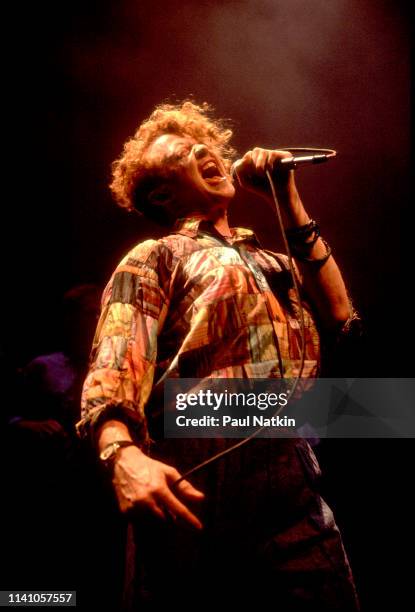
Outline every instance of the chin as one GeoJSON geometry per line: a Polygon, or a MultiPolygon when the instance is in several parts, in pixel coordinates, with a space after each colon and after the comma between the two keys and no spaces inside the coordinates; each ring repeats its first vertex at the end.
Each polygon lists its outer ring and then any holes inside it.
{"type": "Polygon", "coordinates": [[[209,189],[209,198],[211,198],[217,202],[219,201],[228,202],[234,197],[235,193],[235,189],[232,183],[226,181],[223,185],[218,188],[214,190],[209,189]]]}
{"type": "Polygon", "coordinates": [[[235,195],[236,190],[232,183],[228,183],[227,188],[227,194],[226,194],[229,199],[232,199],[235,195]]]}

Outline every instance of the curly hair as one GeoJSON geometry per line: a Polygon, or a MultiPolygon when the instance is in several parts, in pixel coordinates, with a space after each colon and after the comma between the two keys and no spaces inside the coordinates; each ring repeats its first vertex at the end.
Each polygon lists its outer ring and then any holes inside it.
{"type": "Polygon", "coordinates": [[[143,186],[166,175],[169,169],[151,166],[146,160],[146,152],[151,143],[161,135],[167,133],[182,136],[190,136],[198,142],[213,147],[216,153],[222,157],[225,167],[229,168],[235,155],[235,151],[229,144],[232,133],[223,120],[210,117],[212,109],[206,102],[199,106],[188,99],[178,105],[162,104],[156,107],[150,116],[139,127],[133,137],[125,143],[122,154],[112,165],[112,180],[110,188],[115,200],[120,206],[130,210],[137,210],[151,216],[143,186]]]}

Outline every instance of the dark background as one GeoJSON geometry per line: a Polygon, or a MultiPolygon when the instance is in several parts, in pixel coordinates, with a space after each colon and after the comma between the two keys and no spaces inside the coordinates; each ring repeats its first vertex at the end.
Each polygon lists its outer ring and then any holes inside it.
{"type": "MultiPolygon", "coordinates": [[[[157,103],[189,97],[212,104],[220,116],[232,119],[235,135],[234,144],[241,154],[251,147],[316,146],[336,148],[339,158],[323,166],[297,170],[298,187],[310,214],[320,222],[323,236],[331,243],[367,332],[343,370],[345,376],[394,377],[413,375],[411,301],[412,227],[408,224],[410,139],[410,16],[405,2],[381,0],[257,0],[179,2],[62,0],[55,3],[21,3],[8,11],[4,24],[11,41],[6,53],[10,112],[3,115],[3,131],[12,131],[8,156],[12,165],[4,179],[4,206],[11,219],[2,226],[3,245],[10,239],[2,260],[6,288],[3,350],[7,372],[23,365],[32,357],[60,348],[60,305],[63,292],[81,281],[105,284],[117,262],[134,243],[160,233],[153,225],[114,206],[108,190],[110,163],[119,155],[123,143],[157,103]]],[[[398,601],[406,584],[403,554],[409,533],[408,505],[411,470],[409,440],[344,440],[324,442],[319,452],[326,472],[326,494],[337,512],[365,605],[398,601]]],[[[239,194],[231,210],[232,224],[252,226],[266,247],[280,248],[277,227],[265,205],[239,194]]]]}

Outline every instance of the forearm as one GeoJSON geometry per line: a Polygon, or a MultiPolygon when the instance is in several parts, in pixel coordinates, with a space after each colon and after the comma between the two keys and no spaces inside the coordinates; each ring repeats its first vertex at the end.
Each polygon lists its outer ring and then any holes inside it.
{"type": "MultiPolygon", "coordinates": [[[[310,218],[301,201],[294,181],[294,171],[288,171],[279,167],[278,162],[284,158],[291,157],[291,153],[286,151],[269,150],[256,147],[244,155],[238,164],[237,176],[238,184],[243,188],[264,197],[275,213],[275,204],[266,179],[266,172],[272,172],[274,184],[285,228],[289,229],[301,227],[309,223],[310,218]],[[254,177],[264,179],[259,184],[252,181],[254,177]]],[[[296,261],[302,277],[303,286],[312,301],[321,323],[328,328],[337,327],[348,320],[351,315],[351,308],[343,279],[338,267],[332,256],[327,257],[327,247],[321,238],[314,239],[317,235],[306,236],[306,240],[310,239],[310,244],[305,246],[304,254],[308,261],[302,262],[302,253],[297,253],[296,261]]]]}
{"type": "MultiPolygon", "coordinates": [[[[313,303],[322,324],[328,328],[337,327],[348,320],[351,315],[351,307],[344,281],[338,266],[331,254],[321,266],[317,262],[325,258],[328,248],[320,236],[307,253],[307,262],[301,261],[300,257],[296,257],[296,263],[301,274],[303,287],[313,303]]],[[[304,207],[292,178],[285,189],[279,189],[277,193],[283,217],[284,226],[288,229],[304,226],[311,221],[310,217],[304,207]]]]}

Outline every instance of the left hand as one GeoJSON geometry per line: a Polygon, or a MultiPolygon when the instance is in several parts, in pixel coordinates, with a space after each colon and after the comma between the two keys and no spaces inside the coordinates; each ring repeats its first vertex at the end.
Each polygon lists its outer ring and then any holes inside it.
{"type": "Polygon", "coordinates": [[[294,177],[294,172],[278,165],[277,162],[284,158],[291,158],[292,154],[287,151],[271,150],[255,147],[254,149],[247,152],[240,161],[235,168],[236,180],[242,188],[261,196],[269,200],[271,196],[269,182],[266,174],[266,170],[271,172],[279,196],[285,196],[289,198],[296,193],[294,177]]]}

